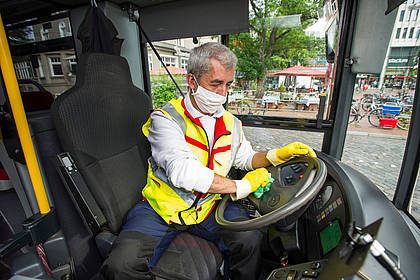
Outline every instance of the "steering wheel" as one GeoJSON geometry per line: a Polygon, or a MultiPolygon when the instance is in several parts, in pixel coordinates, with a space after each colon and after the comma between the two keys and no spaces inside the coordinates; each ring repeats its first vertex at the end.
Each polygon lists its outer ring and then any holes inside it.
{"type": "Polygon", "coordinates": [[[327,174],[327,169],[325,163],[318,158],[308,157],[296,157],[276,167],[271,167],[267,168],[275,180],[271,185],[270,190],[264,194],[260,199],[255,198],[254,194],[250,194],[247,198],[255,207],[262,216],[253,219],[240,221],[229,221],[224,219],[224,212],[229,201],[231,199],[229,195],[225,195],[216,210],[216,221],[224,228],[235,231],[244,231],[257,229],[278,222],[285,226],[293,224],[303,213],[319,192],[325,181],[327,174]],[[292,181],[291,178],[298,182],[290,186],[284,182],[292,181]],[[291,174],[296,173],[295,178],[289,175],[282,178],[283,173],[291,174]],[[284,173],[281,169],[286,169],[284,173]]]}

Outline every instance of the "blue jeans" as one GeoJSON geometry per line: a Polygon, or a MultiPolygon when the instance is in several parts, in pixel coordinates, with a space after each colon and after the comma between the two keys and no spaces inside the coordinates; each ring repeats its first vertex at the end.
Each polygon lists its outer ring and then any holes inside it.
{"type": "MultiPolygon", "coordinates": [[[[136,231],[141,232],[159,239],[163,237],[168,229],[168,225],[154,210],[147,201],[141,201],[130,210],[128,214],[126,223],[123,227],[122,231],[136,231]]],[[[225,219],[231,221],[239,219],[249,219],[249,215],[248,212],[235,203],[229,203],[224,212],[225,219]]],[[[215,217],[216,207],[205,220],[199,224],[209,231],[214,232],[221,229],[221,226],[216,221],[215,217]]]]}

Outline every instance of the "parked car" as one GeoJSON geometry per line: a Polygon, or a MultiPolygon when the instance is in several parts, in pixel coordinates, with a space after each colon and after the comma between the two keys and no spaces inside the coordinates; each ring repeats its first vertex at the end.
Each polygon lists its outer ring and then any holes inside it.
{"type": "Polygon", "coordinates": [[[45,89],[42,85],[35,81],[28,79],[18,80],[19,87],[21,94],[24,107],[26,112],[29,112],[41,110],[45,110],[50,108],[54,100],[54,95],[50,92],[45,89]]]}

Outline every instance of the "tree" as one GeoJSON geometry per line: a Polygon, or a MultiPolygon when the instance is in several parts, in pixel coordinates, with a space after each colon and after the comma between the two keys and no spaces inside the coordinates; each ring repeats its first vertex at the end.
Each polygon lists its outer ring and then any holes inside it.
{"type": "Polygon", "coordinates": [[[257,90],[256,97],[261,99],[264,94],[264,87],[267,69],[275,67],[283,68],[291,64],[299,62],[305,65],[305,59],[309,57],[316,57],[317,53],[322,45],[321,41],[305,35],[304,29],[317,18],[317,10],[322,6],[322,0],[316,0],[308,1],[304,0],[250,0],[251,9],[249,22],[251,32],[248,34],[237,34],[231,36],[231,48],[238,57],[238,71],[243,75],[245,79],[257,79],[257,90]],[[300,15],[301,27],[285,27],[278,23],[283,15],[300,15]]]}

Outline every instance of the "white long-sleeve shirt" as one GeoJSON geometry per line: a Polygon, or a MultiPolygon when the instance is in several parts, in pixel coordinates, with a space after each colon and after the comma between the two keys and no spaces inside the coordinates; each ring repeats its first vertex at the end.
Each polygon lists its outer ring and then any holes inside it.
{"type": "MultiPolygon", "coordinates": [[[[203,165],[193,153],[189,147],[185,140],[184,134],[176,122],[169,117],[158,111],[154,111],[151,115],[152,126],[149,129],[148,139],[151,145],[152,152],[152,156],[158,165],[164,169],[168,178],[174,186],[203,193],[207,193],[214,178],[214,171],[203,165]]],[[[187,110],[193,118],[199,118],[208,137],[210,149],[214,140],[214,131],[216,118],[222,116],[226,110],[222,107],[212,116],[204,115],[193,107],[190,99],[190,95],[186,94],[184,102],[187,110]]],[[[236,168],[247,170],[252,170],[252,158],[256,152],[252,148],[250,143],[246,140],[244,135],[242,135],[242,143],[239,148],[233,164],[236,168]]]]}

